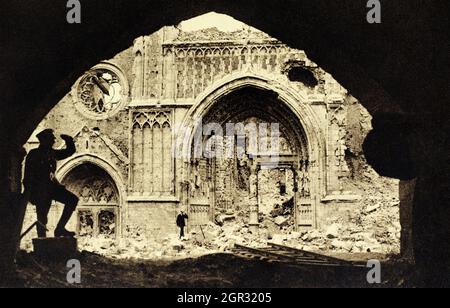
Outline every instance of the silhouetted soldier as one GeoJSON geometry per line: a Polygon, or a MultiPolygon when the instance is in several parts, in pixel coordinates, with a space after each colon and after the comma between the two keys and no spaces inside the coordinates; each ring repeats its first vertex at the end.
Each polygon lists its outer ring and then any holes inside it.
{"type": "Polygon", "coordinates": [[[39,133],[37,137],[40,143],[39,147],[30,151],[27,156],[26,160],[24,181],[25,193],[29,193],[29,201],[36,206],[37,219],[41,224],[37,223],[37,229],[38,237],[46,237],[46,226],[48,219],[48,214],[53,200],[63,203],[65,206],[61,217],[54,232],[55,237],[73,237],[76,233],[67,231],[65,227],[72,215],[78,203],[78,197],[69,191],[55,179],[56,161],[65,159],[73,155],[76,150],[74,142],[72,137],[65,135],[60,135],[66,144],[66,148],[62,150],[58,150],[52,149],[56,139],[52,129],[46,129],[39,133]]]}
{"type": "Polygon", "coordinates": [[[186,224],[185,219],[188,219],[188,215],[182,211],[181,210],[177,217],[176,222],[177,225],[180,229],[180,240],[183,236],[184,238],[184,228],[186,224]]]}

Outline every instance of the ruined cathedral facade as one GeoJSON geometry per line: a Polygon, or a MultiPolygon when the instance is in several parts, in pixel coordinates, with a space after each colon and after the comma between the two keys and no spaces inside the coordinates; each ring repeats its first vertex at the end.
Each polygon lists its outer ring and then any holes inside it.
{"type": "MultiPolygon", "coordinates": [[[[350,201],[352,194],[345,190],[345,180],[351,175],[349,155],[359,150],[349,149],[348,136],[356,138],[359,132],[351,116],[361,117],[363,108],[332,77],[309,59],[303,51],[294,49],[254,29],[226,33],[213,29],[185,32],[173,27],[166,27],[151,35],[137,38],[132,46],[111,59],[98,64],[81,76],[69,92],[45,118],[35,131],[52,127],[57,134],[64,133],[74,136],[77,147],[76,155],[58,163],[56,178],[81,198],[71,223],[80,236],[105,234],[119,236],[136,227],[147,235],[156,237],[176,231],[175,218],[180,208],[188,212],[188,228],[213,222],[221,215],[225,217],[232,215],[241,223],[256,229],[264,219],[281,206],[289,207],[289,218],[294,229],[309,229],[324,226],[331,202],[350,201]],[[235,124],[233,134],[217,141],[230,123],[235,124]],[[209,155],[212,150],[229,155],[209,155]],[[249,127],[255,128],[253,136],[248,135],[249,127]]],[[[30,149],[38,145],[33,135],[26,146],[30,149]]],[[[57,219],[59,209],[56,205],[51,218],[57,219]]]]}

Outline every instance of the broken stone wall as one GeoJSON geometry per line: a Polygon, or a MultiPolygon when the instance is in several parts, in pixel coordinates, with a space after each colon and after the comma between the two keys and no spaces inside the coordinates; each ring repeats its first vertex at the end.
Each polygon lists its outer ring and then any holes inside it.
{"type": "Polygon", "coordinates": [[[130,202],[125,218],[124,216],[125,221],[124,232],[126,234],[127,230],[131,232],[138,232],[143,237],[158,240],[166,237],[169,235],[177,233],[176,218],[178,211],[178,206],[176,203],[164,202],[153,202],[150,204],[147,202],[130,202]]]}
{"type": "Polygon", "coordinates": [[[282,204],[290,200],[294,196],[293,190],[294,186],[293,171],[289,169],[264,169],[259,171],[258,176],[259,183],[258,181],[259,205],[260,203],[259,212],[265,215],[269,215],[278,206],[282,206],[282,204]]]}
{"type": "Polygon", "coordinates": [[[365,169],[368,167],[363,155],[362,145],[365,138],[370,130],[372,129],[371,124],[371,117],[367,110],[353,97],[351,95],[347,95],[345,102],[347,110],[346,117],[347,115],[345,142],[346,147],[345,158],[349,171],[349,177],[353,179],[360,179],[363,174],[365,169]]]}
{"type": "Polygon", "coordinates": [[[399,181],[379,176],[366,162],[362,149],[362,144],[366,136],[371,129],[371,117],[365,108],[352,96],[348,95],[345,100],[346,116],[345,136],[343,141],[346,147],[345,154],[345,160],[348,170],[345,176],[341,178],[342,190],[339,196],[333,196],[328,200],[319,204],[317,208],[317,216],[324,217],[320,221],[318,230],[304,235],[304,242],[306,246],[311,245],[316,248],[326,250],[337,250],[345,252],[365,252],[400,253],[400,232],[399,193],[399,181]]]}

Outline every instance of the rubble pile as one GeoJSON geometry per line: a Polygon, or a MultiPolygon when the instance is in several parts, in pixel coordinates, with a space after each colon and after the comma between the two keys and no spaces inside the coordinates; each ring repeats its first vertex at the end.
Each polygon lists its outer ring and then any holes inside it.
{"type": "MultiPolygon", "coordinates": [[[[346,181],[346,187],[355,193],[360,195],[361,199],[348,205],[349,210],[343,213],[336,212],[330,215],[325,227],[307,231],[295,230],[293,214],[293,203],[291,199],[281,204],[276,204],[270,214],[260,213],[259,218],[260,226],[257,232],[251,230],[239,214],[236,219],[223,220],[220,227],[211,223],[203,228],[206,238],[197,242],[206,247],[226,251],[231,249],[234,243],[255,247],[265,246],[269,242],[277,243],[312,251],[347,253],[369,253],[398,254],[400,250],[400,235],[401,227],[399,221],[398,181],[381,177],[366,165],[359,178],[346,181]]],[[[194,238],[199,239],[201,234],[194,231],[194,238]]]]}
{"type": "Polygon", "coordinates": [[[269,241],[273,234],[282,233],[289,233],[294,231],[294,198],[289,199],[281,204],[276,204],[268,216],[263,213],[260,213],[259,219],[263,229],[267,230],[267,236],[269,241]]]}
{"type": "Polygon", "coordinates": [[[398,254],[400,250],[400,233],[401,229],[399,218],[398,181],[385,178],[381,178],[377,175],[369,167],[364,174],[367,179],[362,181],[347,183],[354,186],[354,191],[359,191],[362,198],[359,202],[352,204],[352,210],[346,215],[337,215],[330,218],[327,226],[321,229],[313,230],[307,232],[297,233],[292,232],[282,239],[282,243],[288,245],[307,250],[328,251],[359,253],[366,253],[367,252],[389,254],[398,254]]]}
{"type": "Polygon", "coordinates": [[[142,233],[130,233],[126,236],[115,239],[107,236],[87,237],[83,237],[79,238],[79,246],[80,250],[85,250],[116,259],[172,259],[188,257],[196,257],[207,254],[222,252],[229,252],[233,249],[235,244],[247,245],[255,247],[265,246],[268,238],[260,235],[260,231],[257,233],[253,233],[248,226],[238,224],[229,220],[225,220],[222,226],[211,222],[201,228],[196,228],[190,231],[186,237],[180,240],[177,235],[173,234],[169,235],[165,238],[158,240],[145,237],[142,233]]]}

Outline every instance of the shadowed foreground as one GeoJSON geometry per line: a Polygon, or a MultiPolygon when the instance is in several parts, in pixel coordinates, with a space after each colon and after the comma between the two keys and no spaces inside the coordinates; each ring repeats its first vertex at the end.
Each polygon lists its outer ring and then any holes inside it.
{"type": "Polygon", "coordinates": [[[382,285],[371,285],[366,282],[367,268],[356,268],[348,269],[328,267],[315,267],[307,266],[299,268],[256,260],[250,260],[229,254],[213,254],[200,257],[168,261],[113,260],[88,252],[82,252],[79,258],[82,270],[81,277],[83,282],[79,285],[71,285],[66,282],[67,269],[65,263],[49,263],[38,259],[31,254],[22,253],[17,261],[16,280],[11,282],[6,286],[43,288],[52,287],[147,287],[185,287],[189,288],[198,287],[209,287],[213,288],[226,287],[252,288],[305,287],[402,287],[411,286],[403,277],[409,272],[407,265],[393,261],[387,261],[382,264],[382,285]]]}

